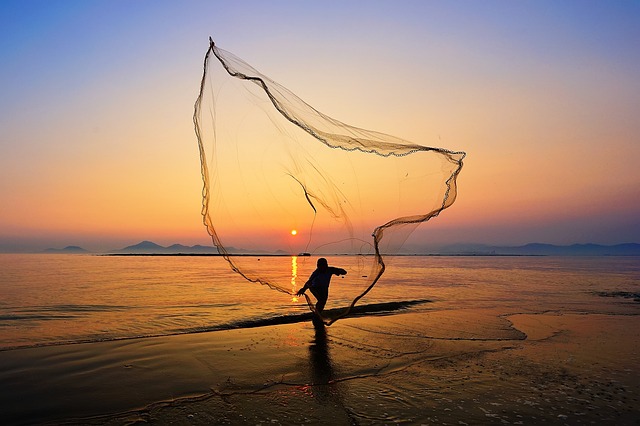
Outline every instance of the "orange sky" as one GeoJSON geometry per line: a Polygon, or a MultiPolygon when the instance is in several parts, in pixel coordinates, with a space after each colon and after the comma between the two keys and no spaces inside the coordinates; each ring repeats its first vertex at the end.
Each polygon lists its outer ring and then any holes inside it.
{"type": "Polygon", "coordinates": [[[268,6],[260,2],[191,2],[188,7],[175,2],[42,2],[37,8],[13,0],[0,5],[6,24],[1,27],[0,114],[0,251],[29,250],[78,245],[94,250],[107,250],[147,239],[159,243],[210,244],[200,217],[201,182],[197,146],[191,119],[209,34],[222,46],[286,87],[319,110],[346,123],[408,139],[413,142],[467,152],[456,204],[414,234],[415,241],[433,244],[467,243],[520,244],[533,241],[561,244],[592,242],[608,244],[640,241],[640,170],[635,163],[640,156],[638,109],[640,105],[640,7],[632,2],[617,3],[547,2],[371,2],[366,4],[280,2],[268,6]]]}

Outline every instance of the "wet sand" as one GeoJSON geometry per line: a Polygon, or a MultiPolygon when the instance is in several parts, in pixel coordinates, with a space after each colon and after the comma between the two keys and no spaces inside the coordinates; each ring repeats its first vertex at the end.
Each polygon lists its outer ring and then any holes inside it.
{"type": "Polygon", "coordinates": [[[393,315],[345,319],[327,328],[314,328],[310,322],[173,336],[13,350],[0,352],[1,410],[4,424],[127,424],[139,422],[158,424],[484,424],[638,424],[640,417],[640,350],[637,314],[500,314],[489,309],[397,313],[393,315]]]}

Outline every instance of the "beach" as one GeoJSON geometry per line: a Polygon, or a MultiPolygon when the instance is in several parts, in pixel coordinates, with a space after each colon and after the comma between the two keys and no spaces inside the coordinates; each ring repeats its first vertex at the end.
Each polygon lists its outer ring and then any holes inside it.
{"type": "MultiPolygon", "coordinates": [[[[415,303],[393,304],[386,310],[372,309],[355,317],[342,319],[329,327],[315,328],[299,308],[293,316],[265,314],[251,322],[229,322],[227,312],[222,326],[216,325],[172,333],[157,331],[154,336],[123,335],[86,339],[47,341],[20,347],[9,341],[0,353],[0,408],[4,424],[285,424],[637,424],[640,417],[640,348],[638,326],[637,267],[632,259],[597,264],[593,260],[521,259],[423,259],[420,268],[413,259],[396,263],[395,270],[408,281],[403,285],[392,268],[389,278],[399,286],[387,293],[415,303]],[[419,274],[436,280],[420,291],[414,281],[419,274]],[[577,288],[571,280],[585,284],[577,288]]],[[[71,318],[79,329],[86,317],[71,318]]],[[[56,322],[61,313],[39,323],[56,322]]],[[[123,299],[116,312],[126,312],[123,299]]],[[[182,307],[186,317],[195,311],[182,307]]],[[[92,258],[72,262],[97,262],[92,258]]],[[[159,262],[146,266],[157,270],[159,262]]]]}
{"type": "Polygon", "coordinates": [[[53,423],[92,424],[311,424],[637,424],[640,414],[640,386],[637,317],[626,315],[598,315],[526,314],[495,318],[491,312],[463,310],[443,313],[410,313],[343,320],[331,327],[316,329],[309,323],[303,323],[150,338],[46,347],[0,352],[0,363],[3,367],[2,411],[5,424],[53,423]],[[452,338],[450,331],[472,325],[472,331],[452,338]]]}

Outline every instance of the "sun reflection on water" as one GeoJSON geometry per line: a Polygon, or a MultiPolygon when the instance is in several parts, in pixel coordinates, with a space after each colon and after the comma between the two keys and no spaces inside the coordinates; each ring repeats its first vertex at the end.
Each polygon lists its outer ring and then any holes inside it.
{"type": "Polygon", "coordinates": [[[297,268],[298,270],[297,261],[297,256],[292,256],[291,259],[291,279],[292,291],[293,295],[292,298],[292,302],[296,303],[299,299],[298,298],[295,294],[297,290],[296,280],[297,278],[297,268]]]}

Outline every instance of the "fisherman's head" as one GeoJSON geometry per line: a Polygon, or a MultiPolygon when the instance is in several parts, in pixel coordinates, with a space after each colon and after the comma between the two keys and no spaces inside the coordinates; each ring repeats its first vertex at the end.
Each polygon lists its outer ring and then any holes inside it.
{"type": "Polygon", "coordinates": [[[319,258],[317,261],[317,267],[321,269],[325,269],[328,268],[328,263],[326,258],[319,258]]]}

